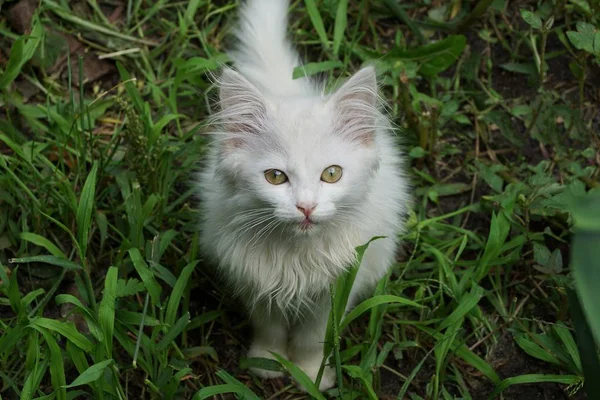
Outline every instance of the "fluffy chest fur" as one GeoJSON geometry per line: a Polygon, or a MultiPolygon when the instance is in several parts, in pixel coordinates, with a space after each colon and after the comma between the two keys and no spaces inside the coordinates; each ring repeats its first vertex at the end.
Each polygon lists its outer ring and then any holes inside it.
{"type": "Polygon", "coordinates": [[[229,179],[219,172],[219,156],[216,150],[212,152],[208,165],[200,179],[200,194],[203,201],[203,216],[201,241],[204,251],[215,260],[226,278],[251,307],[260,302],[274,305],[291,313],[298,313],[303,308],[310,307],[314,300],[328,292],[329,286],[355,259],[355,247],[363,244],[374,236],[388,236],[378,242],[375,250],[369,250],[361,268],[357,285],[363,282],[372,283],[381,277],[393,262],[398,240],[397,235],[402,229],[402,219],[408,199],[405,181],[401,174],[401,160],[395,148],[392,137],[386,132],[379,132],[376,141],[378,167],[358,186],[350,189],[353,201],[338,206],[332,219],[315,226],[315,231],[307,234],[298,231],[294,223],[279,220],[273,213],[273,206],[256,195],[256,189],[245,185],[237,179],[229,179]]]}

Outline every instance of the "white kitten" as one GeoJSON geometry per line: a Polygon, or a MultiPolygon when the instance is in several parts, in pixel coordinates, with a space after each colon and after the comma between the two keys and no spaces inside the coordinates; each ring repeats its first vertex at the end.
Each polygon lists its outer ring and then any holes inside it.
{"type": "MultiPolygon", "coordinates": [[[[219,80],[221,112],[215,117],[219,127],[206,169],[201,174],[198,188],[202,203],[202,246],[205,253],[213,258],[248,306],[254,330],[254,338],[248,356],[272,358],[270,350],[296,362],[314,381],[323,358],[323,343],[329,312],[329,286],[356,259],[355,248],[376,236],[388,237],[373,242],[367,251],[355,282],[350,304],[360,295],[368,292],[393,264],[409,198],[401,157],[391,133],[387,119],[379,112],[375,70],[369,67],[360,70],[333,94],[326,94],[307,78],[292,80],[292,72],[299,63],[298,57],[286,39],[288,0],[250,0],[241,9],[240,25],[237,33],[238,47],[231,55],[238,73],[226,68],[219,80]]],[[[334,386],[333,370],[327,369],[319,387],[324,390],[334,386]]],[[[261,377],[277,377],[280,373],[256,370],[261,377]]]]}

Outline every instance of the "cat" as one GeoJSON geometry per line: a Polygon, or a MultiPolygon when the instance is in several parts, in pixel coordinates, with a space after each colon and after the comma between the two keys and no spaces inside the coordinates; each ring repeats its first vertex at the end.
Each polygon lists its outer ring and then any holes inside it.
{"type": "MultiPolygon", "coordinates": [[[[349,306],[358,298],[369,293],[394,263],[410,199],[408,181],[404,173],[403,156],[381,107],[375,69],[369,66],[362,68],[333,93],[325,93],[322,85],[307,77],[293,79],[293,70],[300,65],[299,57],[286,37],[289,0],[249,0],[240,6],[239,21],[235,35],[237,46],[229,53],[235,69],[225,67],[217,80],[220,110],[214,116],[215,131],[206,166],[199,175],[198,190],[201,206],[201,247],[205,255],[215,261],[223,275],[247,306],[254,333],[248,356],[272,358],[272,351],[294,362],[314,381],[323,359],[323,344],[330,308],[329,286],[356,260],[355,248],[376,236],[386,236],[373,242],[366,252],[352,291],[349,306]]],[[[318,388],[323,391],[335,386],[334,369],[327,367],[318,388]]],[[[260,378],[281,377],[281,372],[253,369],[260,378]]]]}

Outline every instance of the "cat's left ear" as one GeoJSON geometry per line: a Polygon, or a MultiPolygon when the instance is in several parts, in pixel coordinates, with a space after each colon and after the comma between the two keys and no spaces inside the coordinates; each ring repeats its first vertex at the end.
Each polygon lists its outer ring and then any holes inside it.
{"type": "Polygon", "coordinates": [[[238,147],[246,140],[251,140],[252,136],[261,134],[264,130],[264,125],[266,113],[266,105],[263,97],[259,90],[249,81],[239,73],[226,67],[223,71],[219,80],[219,103],[221,110],[217,117],[225,132],[230,138],[225,141],[226,146],[233,147],[238,147]]]}
{"type": "Polygon", "coordinates": [[[334,129],[345,136],[351,139],[367,145],[372,144],[375,131],[376,120],[379,114],[378,107],[378,89],[375,69],[372,67],[365,67],[352,76],[344,85],[333,94],[329,101],[334,110],[336,120],[334,129]]]}

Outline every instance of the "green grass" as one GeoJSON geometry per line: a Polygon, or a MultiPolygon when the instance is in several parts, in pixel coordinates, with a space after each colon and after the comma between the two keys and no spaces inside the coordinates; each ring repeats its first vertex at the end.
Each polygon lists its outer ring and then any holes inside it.
{"type": "Polygon", "coordinates": [[[191,182],[205,151],[204,123],[213,110],[215,91],[209,78],[228,60],[223,52],[238,4],[213,0],[140,2],[128,0],[115,10],[115,1],[93,0],[69,7],[70,2],[41,0],[27,36],[12,29],[10,9],[19,1],[0,1],[0,399],[145,398],[225,398],[229,392],[240,398],[303,398],[290,381],[261,381],[246,373],[250,365],[285,370],[310,389],[315,398],[419,399],[556,398],[563,392],[578,398],[600,396],[599,377],[599,236],[600,96],[596,80],[600,66],[600,5],[592,0],[523,2],[485,1],[422,2],[318,0],[294,1],[291,33],[311,64],[294,75],[348,76],[365,62],[374,61],[382,75],[382,89],[408,154],[416,202],[404,240],[407,252],[369,298],[346,317],[341,314],[354,269],[332,286],[334,309],[326,343],[341,389],[320,395],[292,363],[243,359],[250,331],[239,306],[221,286],[198,252],[196,203],[191,182]],[[91,54],[104,55],[113,69],[98,80],[88,82],[89,68],[100,64],[72,54],[67,59],[63,34],[78,39],[91,54]]]}

